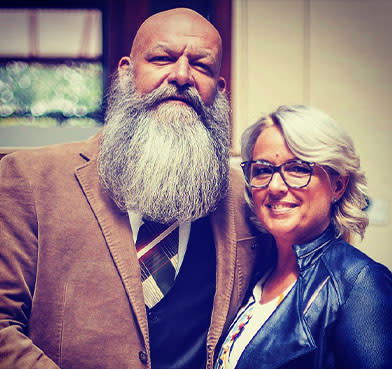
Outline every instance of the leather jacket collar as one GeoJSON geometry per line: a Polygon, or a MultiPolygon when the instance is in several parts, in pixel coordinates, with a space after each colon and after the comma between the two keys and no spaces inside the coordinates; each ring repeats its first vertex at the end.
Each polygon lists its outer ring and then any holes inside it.
{"type": "Polygon", "coordinates": [[[296,255],[298,268],[300,273],[309,267],[318,260],[323,253],[325,248],[335,239],[335,232],[334,228],[331,223],[328,228],[320,235],[315,239],[307,243],[300,245],[294,245],[293,249],[296,255]]]}

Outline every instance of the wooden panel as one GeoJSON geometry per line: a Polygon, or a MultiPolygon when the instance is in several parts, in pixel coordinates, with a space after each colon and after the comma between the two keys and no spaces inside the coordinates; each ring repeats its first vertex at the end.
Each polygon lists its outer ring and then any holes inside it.
{"type": "Polygon", "coordinates": [[[132,42],[137,31],[141,24],[148,16],[148,8],[149,10],[148,0],[141,0],[137,1],[131,0],[118,0],[114,1],[107,1],[104,11],[104,48],[106,51],[105,59],[109,75],[115,71],[119,60],[122,56],[126,56],[130,54],[132,42]]]}
{"type": "Polygon", "coordinates": [[[222,38],[223,54],[221,70],[221,75],[225,78],[227,86],[227,91],[230,96],[231,88],[231,69],[232,41],[232,0],[215,0],[215,10],[214,23],[222,38]]]}

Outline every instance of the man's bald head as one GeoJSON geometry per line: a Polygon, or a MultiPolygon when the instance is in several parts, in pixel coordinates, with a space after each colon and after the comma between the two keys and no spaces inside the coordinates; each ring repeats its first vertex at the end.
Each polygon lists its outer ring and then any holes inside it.
{"type": "Polygon", "coordinates": [[[218,88],[223,91],[225,87],[225,81],[220,75],[220,69],[222,54],[222,40],[216,28],[202,16],[193,10],[185,8],[177,8],[155,14],[147,19],[140,27],[135,37],[131,51],[130,57],[123,57],[119,63],[120,76],[122,70],[126,70],[132,61],[135,81],[137,91],[142,94],[148,93],[164,84],[175,84],[178,88],[195,87],[206,106],[211,104],[218,88]]]}
{"type": "Polygon", "coordinates": [[[145,45],[149,37],[155,33],[157,29],[170,32],[171,28],[179,30],[176,32],[183,32],[187,29],[189,30],[189,34],[198,34],[202,37],[210,38],[212,42],[216,43],[219,50],[219,58],[221,58],[222,42],[219,32],[217,30],[210,22],[197,12],[187,8],[175,8],[155,14],[145,20],[140,27],[134,39],[131,51],[131,57],[137,53],[141,46],[145,45]]]}

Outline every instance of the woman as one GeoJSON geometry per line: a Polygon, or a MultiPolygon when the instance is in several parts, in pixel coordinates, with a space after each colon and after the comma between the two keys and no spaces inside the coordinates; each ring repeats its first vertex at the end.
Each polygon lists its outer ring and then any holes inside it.
{"type": "Polygon", "coordinates": [[[245,161],[241,164],[247,185],[246,196],[258,228],[273,235],[276,246],[272,252],[263,254],[250,293],[232,325],[217,358],[216,369],[229,368],[306,368],[392,368],[392,279],[390,271],[344,241],[345,236],[353,232],[363,236],[368,220],[362,209],[366,207],[365,178],[359,167],[359,161],[350,138],[336,122],[323,112],[304,106],[282,106],[275,112],[261,119],[245,131],[242,138],[242,156],[245,161]]]}

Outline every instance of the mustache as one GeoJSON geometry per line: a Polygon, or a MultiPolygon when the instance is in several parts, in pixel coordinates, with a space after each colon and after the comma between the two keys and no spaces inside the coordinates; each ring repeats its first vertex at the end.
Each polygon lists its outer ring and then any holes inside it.
{"type": "Polygon", "coordinates": [[[143,101],[143,106],[147,109],[151,109],[155,107],[159,104],[165,101],[170,100],[177,100],[182,101],[193,108],[198,115],[204,116],[205,106],[200,96],[195,87],[180,87],[173,85],[163,85],[149,93],[142,95],[141,98],[143,101]]]}

